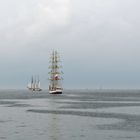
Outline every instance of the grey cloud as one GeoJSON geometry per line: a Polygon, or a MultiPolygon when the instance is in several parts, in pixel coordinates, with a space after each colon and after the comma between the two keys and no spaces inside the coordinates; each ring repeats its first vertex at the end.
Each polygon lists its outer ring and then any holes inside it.
{"type": "Polygon", "coordinates": [[[64,83],[66,87],[78,87],[83,86],[91,88],[100,86],[101,84],[110,87],[131,87],[133,88],[140,84],[139,79],[140,62],[138,60],[140,59],[139,54],[140,50],[139,47],[140,43],[139,39],[140,31],[139,25],[140,23],[139,6],[140,2],[137,0],[110,0],[106,1],[102,0],[60,0],[55,0],[51,1],[47,0],[28,0],[23,1],[15,0],[11,1],[7,0],[1,2],[0,9],[0,55],[1,59],[0,62],[3,69],[1,73],[6,76],[7,71],[5,71],[9,65],[9,63],[19,67],[17,69],[13,67],[8,77],[6,77],[7,81],[7,85],[10,85],[12,80],[8,80],[12,73],[16,76],[17,72],[17,81],[21,81],[21,87],[23,84],[22,80],[19,75],[25,75],[21,78],[27,77],[33,73],[40,73],[44,79],[47,79],[47,73],[49,53],[54,49],[57,49],[62,55],[65,75],[65,81],[64,83]]]}

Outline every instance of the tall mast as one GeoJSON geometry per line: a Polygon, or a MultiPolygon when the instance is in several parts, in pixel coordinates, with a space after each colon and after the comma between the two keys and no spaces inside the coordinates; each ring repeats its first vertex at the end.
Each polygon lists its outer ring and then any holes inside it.
{"type": "Polygon", "coordinates": [[[34,80],[32,75],[31,84],[31,88],[33,88],[34,80]]]}
{"type": "Polygon", "coordinates": [[[60,59],[59,55],[57,51],[54,51],[52,52],[51,61],[50,60],[51,64],[49,68],[52,70],[49,72],[50,76],[49,81],[50,79],[50,84],[49,89],[55,90],[57,87],[61,87],[60,80],[62,80],[61,76],[59,75],[61,74],[60,70],[61,66],[59,65],[60,59]]]}
{"type": "Polygon", "coordinates": [[[37,84],[37,88],[40,88],[40,84],[39,75],[38,77],[37,84]]]}

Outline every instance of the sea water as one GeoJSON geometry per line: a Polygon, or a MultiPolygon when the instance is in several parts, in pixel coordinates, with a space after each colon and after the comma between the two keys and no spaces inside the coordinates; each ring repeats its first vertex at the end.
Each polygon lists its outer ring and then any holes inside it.
{"type": "Polygon", "coordinates": [[[0,90],[0,140],[59,140],[129,140],[127,139],[136,140],[140,140],[140,90],[65,90],[62,95],[51,95],[46,91],[36,92],[32,92],[24,90],[0,90]]]}

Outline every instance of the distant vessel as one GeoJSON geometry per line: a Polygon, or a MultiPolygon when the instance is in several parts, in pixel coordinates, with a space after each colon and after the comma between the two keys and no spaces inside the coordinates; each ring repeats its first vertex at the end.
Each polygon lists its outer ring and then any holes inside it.
{"type": "Polygon", "coordinates": [[[53,51],[50,58],[51,59],[50,62],[51,63],[49,67],[50,68],[49,77],[50,82],[49,87],[49,93],[52,94],[62,94],[62,90],[63,90],[61,83],[62,85],[61,81],[64,79],[61,77],[61,74],[63,74],[63,72],[59,70],[63,67],[59,65],[60,59],[60,57],[57,51],[53,51]]]}
{"type": "Polygon", "coordinates": [[[41,91],[42,89],[40,87],[40,83],[39,76],[37,80],[36,81],[36,76],[34,79],[32,75],[31,81],[27,86],[28,89],[32,91],[41,91]]]}

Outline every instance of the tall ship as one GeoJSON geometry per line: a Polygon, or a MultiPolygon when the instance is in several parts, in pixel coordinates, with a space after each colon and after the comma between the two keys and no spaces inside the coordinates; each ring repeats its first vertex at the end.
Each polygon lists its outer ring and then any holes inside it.
{"type": "Polygon", "coordinates": [[[40,87],[40,81],[38,76],[38,78],[37,80],[35,76],[35,79],[32,75],[31,81],[32,82],[28,83],[27,88],[32,91],[41,91],[42,89],[40,87]]]}
{"type": "Polygon", "coordinates": [[[49,70],[50,68],[49,77],[49,82],[50,80],[49,87],[49,93],[52,94],[62,94],[63,89],[62,86],[62,81],[63,79],[61,75],[64,73],[61,71],[62,66],[60,64],[60,56],[57,51],[53,51],[50,58],[50,63],[49,70]]]}

